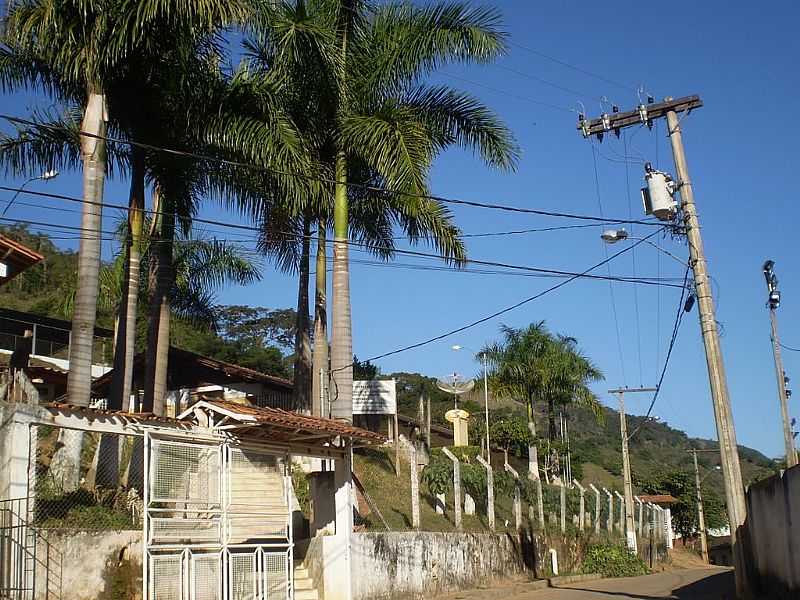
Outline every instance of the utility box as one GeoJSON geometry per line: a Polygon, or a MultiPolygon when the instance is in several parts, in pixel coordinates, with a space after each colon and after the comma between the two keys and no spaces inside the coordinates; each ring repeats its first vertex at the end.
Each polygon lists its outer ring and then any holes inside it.
{"type": "Polygon", "coordinates": [[[677,212],[677,204],[673,197],[674,189],[674,183],[670,175],[666,173],[654,170],[648,170],[645,174],[645,179],[647,187],[641,189],[641,193],[646,215],[652,215],[661,221],[669,221],[673,220],[677,212]]]}

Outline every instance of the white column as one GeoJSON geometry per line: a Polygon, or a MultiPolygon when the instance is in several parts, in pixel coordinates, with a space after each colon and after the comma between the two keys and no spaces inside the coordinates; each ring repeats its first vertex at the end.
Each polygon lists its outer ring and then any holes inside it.
{"type": "Polygon", "coordinates": [[[349,441],[345,447],[345,457],[335,459],[334,487],[335,491],[335,535],[324,537],[324,580],[325,600],[352,600],[351,559],[353,520],[352,481],[352,450],[349,441]]]}

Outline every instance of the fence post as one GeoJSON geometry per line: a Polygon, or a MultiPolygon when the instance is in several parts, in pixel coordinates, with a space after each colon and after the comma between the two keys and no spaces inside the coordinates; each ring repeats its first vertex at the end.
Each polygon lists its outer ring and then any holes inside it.
{"type": "Polygon", "coordinates": [[[619,513],[619,520],[618,527],[619,525],[619,530],[623,537],[626,535],[626,525],[625,505],[624,496],[617,491],[614,491],[615,494],[619,500],[620,504],[619,513]]]}
{"type": "Polygon", "coordinates": [[[414,529],[419,529],[420,525],[420,513],[419,490],[419,484],[417,458],[416,444],[412,443],[410,446],[410,452],[411,458],[410,465],[411,487],[412,525],[414,529]]]}
{"type": "Polygon", "coordinates": [[[608,506],[609,512],[607,522],[607,530],[609,533],[613,533],[613,511],[614,513],[613,504],[613,494],[607,489],[604,487],[602,488],[608,499],[608,506]]]}
{"type": "Polygon", "coordinates": [[[560,488],[560,529],[562,534],[566,532],[566,483],[562,481],[560,488]]]}
{"type": "Polygon", "coordinates": [[[641,537],[643,534],[643,502],[638,496],[634,496],[634,500],[638,505],[638,535],[641,537]]]}
{"type": "Polygon", "coordinates": [[[460,463],[457,457],[451,453],[451,451],[445,447],[442,452],[452,461],[453,465],[454,502],[454,519],[457,530],[462,531],[462,509],[461,505],[462,499],[461,490],[460,463]]]}
{"type": "Polygon", "coordinates": [[[579,508],[580,512],[578,520],[578,523],[580,531],[583,532],[585,528],[585,501],[584,497],[585,489],[575,478],[573,481],[574,485],[578,488],[579,492],[579,508]]]}
{"type": "Polygon", "coordinates": [[[505,463],[504,468],[508,472],[514,477],[515,482],[513,504],[513,508],[515,520],[515,526],[517,531],[521,530],[522,526],[521,505],[521,497],[519,475],[517,471],[507,463],[505,463]]]}
{"type": "Polygon", "coordinates": [[[476,460],[486,469],[487,475],[487,518],[489,522],[490,531],[495,531],[495,516],[494,497],[493,474],[492,468],[490,464],[480,456],[476,456],[476,460]]]}
{"type": "Polygon", "coordinates": [[[600,491],[593,485],[595,484],[590,484],[590,488],[594,491],[595,495],[595,507],[594,526],[595,532],[599,534],[601,525],[600,524],[600,501],[600,491]]]}

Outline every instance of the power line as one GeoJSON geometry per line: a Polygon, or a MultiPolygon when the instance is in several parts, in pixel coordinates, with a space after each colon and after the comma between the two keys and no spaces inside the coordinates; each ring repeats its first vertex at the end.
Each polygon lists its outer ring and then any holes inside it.
{"type": "Polygon", "coordinates": [[[579,97],[602,101],[601,97],[593,96],[561,85],[535,75],[530,74],[501,64],[495,64],[494,67],[510,72],[524,78],[542,83],[569,94],[571,94],[579,97]]]}
{"type": "MultiPolygon", "coordinates": [[[[657,222],[641,220],[612,219],[588,215],[551,211],[472,201],[429,194],[418,194],[401,190],[394,190],[363,183],[346,181],[341,183],[346,186],[374,192],[390,194],[451,204],[519,213],[611,223],[631,223],[661,227],[657,222]]],[[[231,166],[251,169],[330,184],[338,184],[337,180],[317,175],[294,173],[257,165],[196,153],[166,148],[140,142],[103,136],[80,131],[79,135],[114,143],[123,144],[184,157],[224,164],[231,166]]],[[[54,129],[59,127],[34,122],[0,113],[0,118],[12,122],[54,129]]],[[[84,200],[56,195],[50,195],[54,197],[89,202],[84,200]]],[[[17,189],[0,185],[0,189],[17,192],[17,189]]],[[[40,192],[39,195],[48,195],[40,192]]]]}
{"type": "MultiPolygon", "coordinates": [[[[555,291],[577,279],[588,274],[593,270],[608,263],[617,257],[629,251],[659,232],[655,231],[642,239],[583,271],[563,281],[521,301],[460,327],[413,344],[401,348],[368,358],[367,361],[373,361],[421,347],[472,328],[511,311],[555,291]]],[[[338,369],[349,368],[352,364],[338,369]]]]}
{"type": "Polygon", "coordinates": [[[779,344],[783,349],[796,352],[800,352],[800,348],[796,348],[787,346],[782,343],[779,342],[779,344]]]}
{"type": "MultiPolygon", "coordinates": [[[[609,279],[609,289],[612,312],[615,328],[617,347],[623,383],[627,385],[624,357],[622,346],[620,329],[612,280],[611,279],[612,275],[610,266],[607,262],[606,266],[609,279]]],[[[603,211],[596,154],[595,151],[595,145],[591,144],[594,172],[594,177],[597,201],[601,216],[603,211]]],[[[606,257],[608,257],[608,246],[603,242],[603,250],[606,257]]]]}
{"type": "MultiPolygon", "coordinates": [[[[636,324],[636,337],[637,345],[638,367],[640,385],[643,386],[642,352],[641,347],[641,340],[640,317],[638,290],[633,289],[636,324]]],[[[630,171],[629,166],[626,162],[625,167],[625,183],[628,206],[629,218],[633,215],[630,185],[630,171]]],[[[635,278],[637,270],[636,252],[631,252],[633,273],[635,278]]],[[[623,134],[624,154],[628,155],[628,150],[627,129],[623,134]]],[[[633,224],[631,227],[631,234],[636,233],[633,224]]]]}
{"type": "Polygon", "coordinates": [[[563,112],[574,112],[573,110],[565,107],[535,99],[495,87],[459,76],[444,72],[438,74],[479,87],[483,88],[505,97],[515,98],[515,99],[556,110],[563,112]]]}
{"type": "Polygon", "coordinates": [[[685,312],[684,307],[684,300],[687,287],[688,278],[691,267],[687,266],[684,277],[684,281],[674,324],[671,338],[664,363],[654,395],[643,421],[639,423],[632,433],[628,436],[628,440],[632,439],[648,420],[660,393],[661,387],[666,373],[682,319],[685,312]]]}
{"type": "Polygon", "coordinates": [[[601,81],[628,91],[636,91],[636,86],[632,86],[615,80],[572,64],[542,52],[515,42],[508,42],[513,46],[550,61],[588,76],[593,77],[601,81]]]}

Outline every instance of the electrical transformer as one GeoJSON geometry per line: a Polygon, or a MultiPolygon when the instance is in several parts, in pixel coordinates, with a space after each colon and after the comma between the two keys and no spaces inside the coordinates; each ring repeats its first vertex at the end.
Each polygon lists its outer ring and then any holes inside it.
{"type": "Polygon", "coordinates": [[[658,219],[662,221],[669,221],[673,220],[677,212],[677,204],[673,197],[674,189],[674,183],[670,175],[666,173],[652,169],[651,165],[648,162],[645,166],[645,180],[647,187],[641,189],[641,193],[646,215],[653,215],[658,219]]]}

